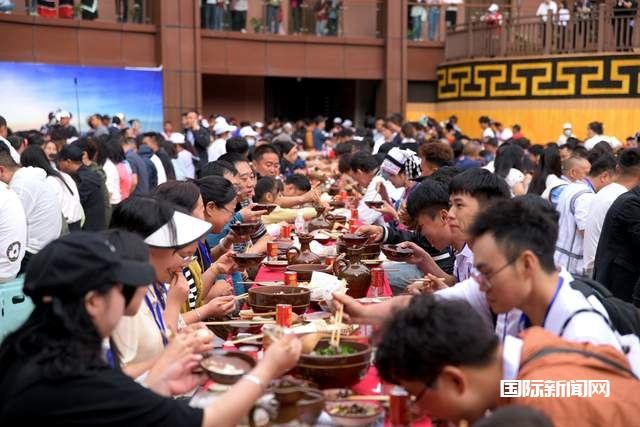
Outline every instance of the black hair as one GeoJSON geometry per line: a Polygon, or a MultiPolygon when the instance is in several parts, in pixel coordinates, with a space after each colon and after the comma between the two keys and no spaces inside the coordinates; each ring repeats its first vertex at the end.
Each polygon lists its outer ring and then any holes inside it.
{"type": "Polygon", "coordinates": [[[458,167],[452,166],[442,166],[427,178],[438,182],[444,186],[446,191],[449,187],[450,183],[453,178],[464,171],[464,169],[458,167]]]}
{"type": "Polygon", "coordinates": [[[159,185],[152,192],[152,196],[159,200],[163,200],[178,206],[191,213],[196,206],[197,203],[200,196],[200,189],[195,183],[187,181],[178,181],[172,180],[159,185]]]}
{"type": "Polygon", "coordinates": [[[401,134],[405,136],[407,138],[415,138],[416,130],[415,126],[410,122],[407,122],[401,126],[401,134]]]}
{"type": "Polygon", "coordinates": [[[546,187],[546,179],[550,174],[554,174],[559,178],[562,174],[562,165],[558,147],[555,145],[549,145],[543,152],[533,175],[531,183],[528,189],[528,194],[534,194],[541,195],[544,191],[546,187]]]}
{"type": "Polygon", "coordinates": [[[338,169],[339,173],[344,174],[349,173],[351,169],[350,164],[351,159],[352,155],[348,153],[343,155],[339,158],[338,165],[338,169]]]}
{"type": "Polygon", "coordinates": [[[589,174],[590,177],[596,177],[605,172],[615,173],[617,162],[615,157],[611,154],[603,154],[596,158],[591,162],[591,168],[589,174]]]}
{"type": "Polygon", "coordinates": [[[374,156],[367,152],[356,152],[351,156],[349,164],[350,164],[350,170],[355,171],[371,172],[376,170],[379,166],[378,162],[374,156]]]}
{"type": "Polygon", "coordinates": [[[494,173],[499,177],[506,178],[511,169],[523,170],[523,163],[524,149],[518,145],[505,143],[497,149],[496,156],[494,163],[495,171],[494,173]]]}
{"type": "Polygon", "coordinates": [[[297,174],[292,174],[285,179],[285,185],[293,185],[297,189],[304,192],[307,192],[311,190],[311,185],[309,179],[305,175],[297,174]]]}
{"type": "Polygon", "coordinates": [[[7,127],[7,123],[5,118],[1,115],[0,116],[0,127],[7,127]]]}
{"type": "MultiPolygon", "coordinates": [[[[481,419],[472,425],[472,427],[510,427],[514,426],[523,427],[554,427],[554,425],[546,415],[540,411],[529,406],[517,405],[509,405],[498,408],[487,417],[481,419]]],[[[565,8],[566,3],[562,2],[565,8]]]]}
{"type": "Polygon", "coordinates": [[[451,144],[451,148],[453,151],[453,155],[455,159],[459,158],[462,154],[464,149],[464,145],[460,140],[456,140],[451,144]]]}
{"type": "Polygon", "coordinates": [[[92,138],[86,137],[81,137],[72,143],[77,146],[84,152],[86,152],[89,159],[92,160],[94,159],[97,151],[96,143],[92,138]]]}
{"type": "Polygon", "coordinates": [[[640,149],[636,148],[630,148],[626,149],[620,153],[618,161],[620,165],[621,169],[621,173],[624,175],[635,174],[640,170],[640,149]]]}
{"type": "Polygon", "coordinates": [[[384,143],[380,145],[378,149],[378,154],[384,154],[386,155],[389,151],[395,147],[396,147],[396,145],[391,143],[384,143]]]}
{"type": "Polygon", "coordinates": [[[535,144],[528,148],[528,152],[533,155],[537,156],[541,156],[543,153],[545,149],[542,145],[538,144],[535,144]]]}
{"type": "Polygon", "coordinates": [[[194,182],[198,185],[205,207],[210,203],[214,203],[215,206],[219,207],[223,207],[236,198],[237,194],[235,189],[230,181],[220,176],[205,176],[194,182]]]}
{"type": "Polygon", "coordinates": [[[334,152],[337,157],[340,157],[346,154],[350,154],[352,150],[352,143],[351,141],[347,141],[342,143],[337,144],[334,148],[334,152]]]}
{"type": "Polygon", "coordinates": [[[41,148],[44,145],[45,141],[43,135],[38,132],[39,133],[34,132],[30,132],[27,136],[28,145],[30,145],[37,146],[41,148]]]}
{"type": "Polygon", "coordinates": [[[406,204],[408,214],[415,219],[419,214],[424,213],[428,214],[433,219],[443,209],[448,209],[449,203],[449,195],[447,189],[443,184],[431,178],[426,178],[411,191],[406,204]]]}
{"type": "Polygon", "coordinates": [[[490,118],[487,116],[480,116],[479,121],[479,123],[488,124],[492,123],[491,122],[490,118]]]}
{"type": "Polygon", "coordinates": [[[19,166],[14,160],[11,156],[11,153],[9,148],[6,144],[2,143],[0,143],[0,166],[12,168],[16,168],[19,166]]]}
{"type": "Polygon", "coordinates": [[[291,142],[287,141],[279,141],[274,144],[274,145],[279,151],[281,155],[285,155],[289,153],[295,146],[296,145],[291,142]]]}
{"type": "Polygon", "coordinates": [[[261,160],[264,155],[268,153],[273,153],[280,157],[280,153],[276,147],[274,145],[270,144],[263,144],[258,147],[253,151],[252,156],[253,161],[257,161],[261,160]]]}
{"type": "Polygon", "coordinates": [[[7,139],[15,150],[19,150],[22,145],[24,142],[25,138],[22,136],[14,133],[14,134],[7,137],[7,139]]]}
{"type": "Polygon", "coordinates": [[[501,203],[492,205],[485,210],[480,211],[470,229],[469,234],[473,240],[485,234],[491,234],[499,247],[508,259],[519,255],[526,250],[532,251],[537,257],[543,270],[548,273],[555,271],[554,255],[555,247],[558,236],[558,223],[551,214],[552,206],[532,203],[538,196],[531,195],[526,198],[517,198],[506,200],[501,203]]]}
{"type": "Polygon", "coordinates": [[[588,158],[591,162],[597,158],[604,154],[613,154],[613,150],[611,146],[608,142],[604,141],[600,141],[594,145],[591,150],[589,150],[588,158]]]}
{"type": "Polygon", "coordinates": [[[595,121],[588,123],[588,128],[592,130],[595,134],[600,135],[604,134],[603,133],[603,123],[601,122],[595,121]]]}
{"type": "Polygon", "coordinates": [[[145,196],[131,196],[115,206],[112,213],[111,220],[109,228],[118,228],[136,233],[144,239],[166,224],[170,222],[171,235],[171,241],[175,244],[177,237],[173,216],[176,210],[174,206],[166,202],[153,197],[145,196]]]}
{"type": "Polygon", "coordinates": [[[371,153],[373,149],[374,143],[372,139],[368,138],[364,138],[361,140],[353,140],[352,143],[352,149],[355,153],[360,152],[362,152],[371,153]]]}
{"type": "Polygon", "coordinates": [[[254,199],[257,203],[264,203],[264,196],[269,193],[273,193],[277,192],[279,179],[278,181],[273,177],[269,176],[265,176],[258,179],[256,184],[254,192],[255,192],[254,199]]]}
{"type": "Polygon", "coordinates": [[[238,153],[244,156],[246,156],[249,150],[248,142],[242,137],[232,137],[227,140],[225,146],[227,153],[238,153]]]}
{"type": "Polygon", "coordinates": [[[382,379],[393,384],[401,381],[417,381],[432,387],[445,366],[486,366],[494,360],[499,341],[493,329],[483,317],[464,300],[438,299],[432,295],[421,295],[413,298],[407,308],[396,312],[383,327],[383,335],[376,352],[375,364],[382,379]]]}
{"type": "Polygon", "coordinates": [[[53,176],[60,180],[71,194],[74,194],[72,190],[66,182],[60,172],[52,167],[45,153],[40,147],[34,146],[27,146],[20,156],[20,161],[23,166],[29,166],[41,168],[45,171],[47,176],[53,176]]]}
{"type": "Polygon", "coordinates": [[[559,149],[567,149],[571,151],[575,150],[580,144],[580,142],[577,138],[571,137],[569,137],[564,144],[560,145],[559,149]]]}
{"type": "Polygon", "coordinates": [[[449,187],[449,195],[463,194],[467,194],[478,200],[481,205],[497,199],[510,199],[510,189],[503,179],[485,169],[476,169],[467,170],[455,176],[451,181],[449,187]]]}
{"type": "Polygon", "coordinates": [[[211,176],[224,176],[225,173],[230,173],[235,177],[238,173],[238,172],[234,165],[226,161],[220,159],[213,162],[210,162],[203,166],[200,172],[200,177],[211,176]]]}
{"type": "MultiPolygon", "coordinates": [[[[248,162],[247,158],[242,155],[239,153],[225,153],[225,154],[219,157],[217,161],[224,161],[235,166],[237,163],[244,162],[248,162]]],[[[237,175],[237,170],[236,173],[237,175]]]]}

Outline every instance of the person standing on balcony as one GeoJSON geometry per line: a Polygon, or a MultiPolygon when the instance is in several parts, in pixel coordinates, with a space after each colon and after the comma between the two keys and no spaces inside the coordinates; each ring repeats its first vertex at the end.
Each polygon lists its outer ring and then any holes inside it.
{"type": "Polygon", "coordinates": [[[314,6],[313,10],[316,23],[315,24],[315,30],[316,36],[323,36],[326,34],[326,30],[328,15],[328,2],[325,0],[317,0],[314,6]]]}
{"type": "Polygon", "coordinates": [[[302,29],[302,9],[304,4],[304,0],[290,0],[290,5],[292,24],[292,30],[293,34],[300,34],[302,29]]]}
{"type": "Polygon", "coordinates": [[[232,31],[239,31],[246,34],[246,23],[248,7],[248,0],[234,0],[231,5],[231,25],[232,31]]]}
{"type": "Polygon", "coordinates": [[[574,16],[577,22],[577,33],[574,37],[573,46],[574,50],[576,47],[576,42],[581,34],[582,41],[582,45],[579,47],[585,48],[587,45],[587,39],[589,31],[589,21],[592,16],[592,4],[590,0],[578,0],[574,5],[574,16]]]}
{"type": "MultiPolygon", "coordinates": [[[[214,6],[213,11],[213,15],[212,30],[222,30],[224,26],[224,21],[225,7],[228,0],[213,0],[214,6]]],[[[213,1],[211,0],[207,0],[207,6],[213,1]]]]}
{"type": "Polygon", "coordinates": [[[427,18],[427,12],[425,8],[422,4],[425,0],[416,0],[419,2],[412,6],[410,14],[411,16],[412,28],[411,30],[412,40],[421,41],[422,39],[422,28],[423,22],[425,22],[427,18]]]}
{"type": "Polygon", "coordinates": [[[268,0],[267,3],[267,31],[272,34],[277,34],[279,25],[278,21],[278,17],[280,9],[280,0],[268,0]]]}
{"type": "Polygon", "coordinates": [[[487,13],[481,17],[481,21],[486,23],[487,27],[490,29],[489,50],[489,56],[496,56],[497,47],[501,32],[502,21],[502,15],[497,4],[494,3],[489,6],[487,13]]]}
{"type": "Polygon", "coordinates": [[[426,0],[430,6],[428,10],[428,40],[431,41],[437,40],[439,24],[440,8],[440,0],[426,0]]]}
{"type": "Polygon", "coordinates": [[[616,34],[616,46],[617,50],[633,50],[631,46],[632,43],[633,29],[635,22],[634,18],[636,14],[638,6],[637,0],[617,0],[613,10],[614,15],[613,24],[614,30],[616,34]]]}
{"type": "Polygon", "coordinates": [[[327,29],[327,35],[334,36],[338,36],[339,15],[340,9],[342,5],[342,2],[337,0],[328,0],[327,29]]]}
{"type": "Polygon", "coordinates": [[[542,47],[546,46],[546,25],[548,17],[550,11],[552,15],[552,19],[556,20],[555,19],[557,14],[558,8],[556,2],[552,0],[543,0],[540,4],[535,15],[541,18],[541,23],[542,43],[542,47]]]}

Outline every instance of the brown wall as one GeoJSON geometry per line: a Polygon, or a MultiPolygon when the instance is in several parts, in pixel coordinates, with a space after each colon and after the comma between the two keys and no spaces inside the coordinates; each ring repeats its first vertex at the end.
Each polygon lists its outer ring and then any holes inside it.
{"type": "Polygon", "coordinates": [[[203,75],[202,82],[203,102],[202,111],[204,115],[217,114],[223,114],[227,117],[235,117],[242,120],[259,121],[264,120],[265,114],[265,97],[264,78],[260,77],[238,76],[203,75]]]}

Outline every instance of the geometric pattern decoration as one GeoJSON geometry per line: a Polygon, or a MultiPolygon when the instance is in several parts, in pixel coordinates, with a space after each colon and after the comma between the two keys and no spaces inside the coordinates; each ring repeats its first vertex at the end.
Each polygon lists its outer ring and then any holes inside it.
{"type": "Polygon", "coordinates": [[[521,60],[508,60],[496,62],[479,62],[438,66],[437,72],[438,80],[437,101],[459,101],[485,99],[535,99],[613,97],[640,98],[640,56],[619,56],[556,57],[545,59],[521,60]]]}

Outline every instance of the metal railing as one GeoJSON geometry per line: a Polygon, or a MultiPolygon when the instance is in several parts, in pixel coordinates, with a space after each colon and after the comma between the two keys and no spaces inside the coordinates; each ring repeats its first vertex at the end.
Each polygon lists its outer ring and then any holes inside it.
{"type": "Polygon", "coordinates": [[[446,61],[471,58],[492,57],[527,56],[532,55],[618,51],[631,51],[635,48],[640,48],[640,31],[634,31],[634,23],[637,19],[636,15],[621,15],[604,3],[587,15],[567,14],[559,15],[548,14],[545,21],[539,16],[524,16],[506,20],[499,26],[475,21],[458,26],[446,35],[445,52],[446,61]]]}

